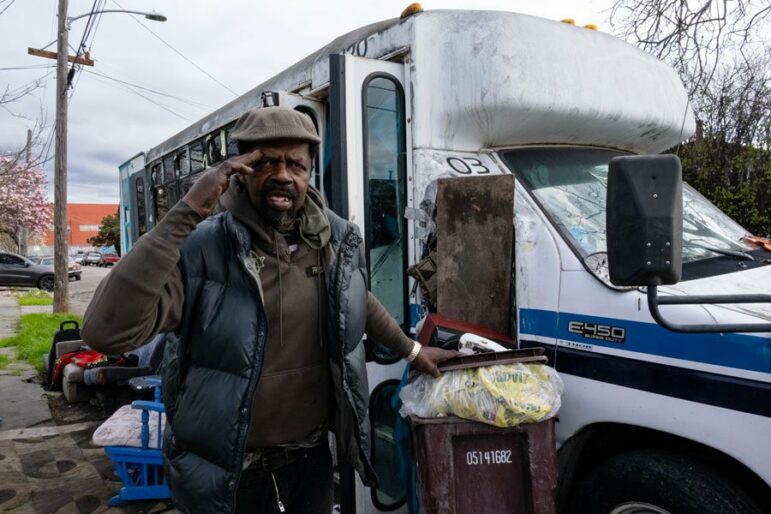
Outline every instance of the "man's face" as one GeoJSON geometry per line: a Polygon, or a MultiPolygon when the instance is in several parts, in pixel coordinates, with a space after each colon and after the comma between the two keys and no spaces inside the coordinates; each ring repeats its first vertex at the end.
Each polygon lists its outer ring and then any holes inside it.
{"type": "Polygon", "coordinates": [[[294,222],[298,210],[304,205],[311,172],[311,162],[308,143],[278,141],[253,145],[249,150],[259,149],[263,154],[262,159],[252,164],[255,174],[244,177],[244,183],[251,201],[257,210],[276,228],[287,228],[294,222]]]}

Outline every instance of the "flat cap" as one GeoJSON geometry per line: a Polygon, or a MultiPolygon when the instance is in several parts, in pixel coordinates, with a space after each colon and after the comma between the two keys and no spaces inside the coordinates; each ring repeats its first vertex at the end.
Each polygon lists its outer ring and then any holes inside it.
{"type": "Polygon", "coordinates": [[[257,143],[280,139],[286,139],[297,140],[317,145],[321,140],[311,119],[308,115],[287,107],[265,107],[253,109],[243,114],[236,122],[231,137],[239,142],[257,143]]]}

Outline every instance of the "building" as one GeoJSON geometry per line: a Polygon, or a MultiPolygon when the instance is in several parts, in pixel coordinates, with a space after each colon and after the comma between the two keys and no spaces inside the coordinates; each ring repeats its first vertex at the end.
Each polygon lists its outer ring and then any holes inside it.
{"type": "MultiPolygon", "coordinates": [[[[105,216],[118,214],[118,204],[92,204],[68,203],[67,210],[68,242],[71,254],[81,250],[90,250],[94,248],[86,241],[97,234],[102,220],[105,216]]],[[[53,254],[54,238],[53,225],[47,230],[40,246],[30,246],[30,252],[37,254],[53,254]]]]}

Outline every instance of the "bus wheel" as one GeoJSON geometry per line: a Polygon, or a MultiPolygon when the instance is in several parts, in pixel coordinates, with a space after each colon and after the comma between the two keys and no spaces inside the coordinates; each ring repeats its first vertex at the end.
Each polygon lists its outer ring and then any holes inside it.
{"type": "Polygon", "coordinates": [[[761,514],[762,510],[742,491],[707,466],[695,460],[669,453],[653,451],[635,451],[614,456],[591,470],[584,480],[576,484],[571,512],[577,514],[761,514]]]}

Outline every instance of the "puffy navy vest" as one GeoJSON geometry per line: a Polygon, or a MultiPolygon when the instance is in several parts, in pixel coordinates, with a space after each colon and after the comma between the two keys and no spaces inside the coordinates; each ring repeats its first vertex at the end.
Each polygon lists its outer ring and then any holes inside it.
{"type": "MultiPolygon", "coordinates": [[[[175,506],[186,512],[226,513],[233,511],[250,418],[252,397],[260,377],[267,334],[267,324],[262,305],[258,275],[250,257],[251,237],[250,231],[227,211],[201,222],[183,245],[179,264],[184,280],[185,302],[179,333],[168,336],[164,361],[163,392],[168,421],[164,439],[165,469],[175,506]]],[[[366,323],[367,305],[367,274],[362,239],[354,225],[328,211],[332,231],[331,239],[324,253],[325,276],[328,293],[327,325],[331,368],[336,400],[335,416],[331,421],[336,433],[338,447],[344,457],[355,466],[365,483],[372,484],[376,477],[369,461],[370,449],[369,423],[367,418],[368,388],[364,351],[361,342],[366,323]]]]}

